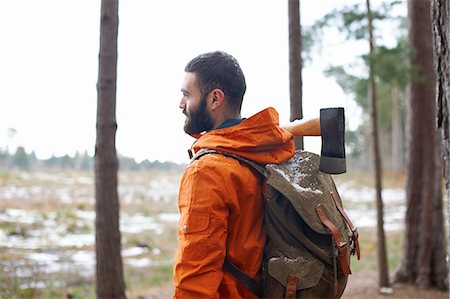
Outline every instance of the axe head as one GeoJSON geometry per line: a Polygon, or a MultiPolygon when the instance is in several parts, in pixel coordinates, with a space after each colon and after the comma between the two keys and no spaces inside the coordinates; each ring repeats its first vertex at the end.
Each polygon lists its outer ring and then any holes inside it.
{"type": "Polygon", "coordinates": [[[340,108],[325,108],[320,110],[320,128],[322,140],[322,146],[319,170],[329,174],[340,174],[346,172],[345,145],[344,143],[345,127],[344,108],[338,107],[340,108]]]}

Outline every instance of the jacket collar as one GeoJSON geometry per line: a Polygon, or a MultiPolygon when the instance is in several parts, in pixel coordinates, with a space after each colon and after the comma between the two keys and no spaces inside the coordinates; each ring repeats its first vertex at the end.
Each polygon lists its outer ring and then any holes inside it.
{"type": "Polygon", "coordinates": [[[219,127],[215,128],[215,130],[220,129],[226,128],[229,127],[240,124],[246,118],[241,118],[243,119],[229,119],[224,121],[219,127]]]}

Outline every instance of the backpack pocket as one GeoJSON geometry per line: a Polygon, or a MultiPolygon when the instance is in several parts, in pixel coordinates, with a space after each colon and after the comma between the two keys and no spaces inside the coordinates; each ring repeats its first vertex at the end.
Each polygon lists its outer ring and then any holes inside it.
{"type": "Polygon", "coordinates": [[[286,288],[288,285],[289,276],[297,276],[297,283],[296,290],[304,289],[316,286],[319,282],[322,276],[325,265],[319,260],[313,257],[309,258],[302,256],[293,259],[283,256],[278,257],[273,257],[268,260],[268,274],[274,278],[286,288]]]}

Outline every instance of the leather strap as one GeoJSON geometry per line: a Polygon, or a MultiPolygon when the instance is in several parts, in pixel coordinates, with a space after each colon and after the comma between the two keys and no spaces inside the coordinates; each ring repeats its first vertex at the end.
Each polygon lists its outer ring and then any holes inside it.
{"type": "Polygon", "coordinates": [[[358,238],[359,240],[359,234],[357,230],[353,225],[351,221],[346,213],[340,204],[339,204],[334,195],[333,192],[329,192],[334,202],[336,207],[341,214],[345,220],[351,232],[352,232],[353,240],[355,243],[355,247],[352,253],[354,255],[356,250],[357,259],[360,260],[360,250],[359,243],[358,238]]]}
{"type": "Polygon", "coordinates": [[[346,243],[342,237],[341,233],[334,223],[332,223],[326,215],[321,204],[318,204],[315,208],[318,215],[321,221],[330,231],[335,242],[338,252],[338,259],[342,270],[345,275],[352,274],[346,257],[347,251],[346,243]]]}
{"type": "Polygon", "coordinates": [[[285,296],[286,299],[289,299],[296,298],[296,293],[298,281],[298,276],[290,274],[289,273],[287,280],[285,296]]]}

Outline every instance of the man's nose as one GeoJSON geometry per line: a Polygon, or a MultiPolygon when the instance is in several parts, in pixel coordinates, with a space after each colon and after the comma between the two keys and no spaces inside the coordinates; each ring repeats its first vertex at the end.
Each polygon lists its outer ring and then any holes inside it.
{"type": "Polygon", "coordinates": [[[183,110],[185,109],[186,105],[186,100],[185,102],[184,98],[182,98],[179,104],[179,108],[183,110]]]}

